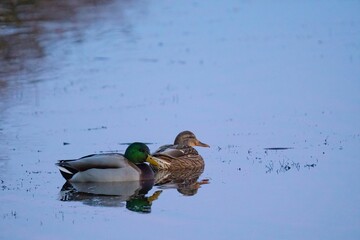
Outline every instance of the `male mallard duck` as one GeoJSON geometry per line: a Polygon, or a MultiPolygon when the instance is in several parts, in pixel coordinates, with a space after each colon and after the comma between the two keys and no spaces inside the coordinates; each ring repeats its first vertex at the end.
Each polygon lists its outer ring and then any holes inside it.
{"type": "Polygon", "coordinates": [[[199,141],[194,134],[190,131],[183,131],[177,135],[173,144],[161,146],[158,150],[153,153],[154,160],[156,161],[158,166],[154,166],[155,168],[160,169],[168,169],[170,170],[185,169],[204,168],[204,160],[192,146],[210,147],[208,145],[199,141]]]}
{"type": "Polygon", "coordinates": [[[156,166],[157,164],[150,155],[150,149],[143,143],[135,142],[128,146],[124,155],[116,153],[104,154],[94,154],[73,160],[62,160],[55,164],[59,167],[61,175],[68,181],[73,182],[113,182],[130,181],[149,180],[154,178],[154,173],[150,167],[143,163],[146,161],[156,166]]]}

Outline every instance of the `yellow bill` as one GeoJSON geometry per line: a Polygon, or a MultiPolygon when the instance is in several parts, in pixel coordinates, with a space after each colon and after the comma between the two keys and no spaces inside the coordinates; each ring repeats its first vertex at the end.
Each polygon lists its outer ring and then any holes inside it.
{"type": "Polygon", "coordinates": [[[160,164],[151,156],[149,154],[146,160],[148,162],[152,165],[154,166],[158,166],[160,164]]]}

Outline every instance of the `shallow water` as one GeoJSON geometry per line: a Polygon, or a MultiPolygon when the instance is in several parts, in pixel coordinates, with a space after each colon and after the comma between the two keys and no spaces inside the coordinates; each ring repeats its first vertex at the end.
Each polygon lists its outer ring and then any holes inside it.
{"type": "Polygon", "coordinates": [[[11,8],[3,2],[0,10],[0,211],[0,239],[61,239],[65,237],[92,238],[173,239],[357,239],[360,235],[360,176],[358,172],[360,151],[360,18],[358,1],[304,1],[300,3],[251,1],[201,2],[193,1],[169,2],[147,1],[71,1],[63,3],[38,0],[11,8]],[[207,163],[198,181],[205,180],[199,188],[183,191],[175,186],[151,186],[128,201],[139,186],[134,184],[111,187],[109,196],[108,186],[98,186],[102,194],[74,190],[61,191],[65,182],[54,165],[57,160],[74,158],[93,153],[124,151],[128,142],[145,141],[153,151],[163,144],[172,142],[177,133],[188,128],[212,148],[197,148],[207,163]],[[135,211],[139,205],[148,213],[135,211]]]}

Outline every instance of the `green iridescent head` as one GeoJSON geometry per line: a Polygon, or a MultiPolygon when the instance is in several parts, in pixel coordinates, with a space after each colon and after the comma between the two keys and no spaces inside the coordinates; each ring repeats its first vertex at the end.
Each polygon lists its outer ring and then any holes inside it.
{"type": "Polygon", "coordinates": [[[135,143],[130,144],[127,148],[124,155],[129,161],[135,164],[138,164],[146,162],[146,161],[153,165],[157,165],[156,161],[154,161],[150,154],[150,150],[146,144],[139,142],[133,142],[135,143]]]}

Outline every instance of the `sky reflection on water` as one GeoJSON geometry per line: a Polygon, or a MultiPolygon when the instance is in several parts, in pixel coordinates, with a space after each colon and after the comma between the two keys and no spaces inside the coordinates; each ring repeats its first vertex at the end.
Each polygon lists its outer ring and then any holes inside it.
{"type": "MultiPolygon", "coordinates": [[[[39,1],[14,8],[16,15],[6,15],[8,7],[2,2],[0,13],[0,199],[0,238],[63,238],[67,236],[101,238],[105,229],[108,238],[126,237],[160,239],[170,236],[174,239],[235,239],[357,239],[360,235],[360,214],[358,205],[360,198],[359,152],[360,146],[360,28],[359,3],[355,1],[332,1],[267,3],[262,1],[193,2],[121,1],[39,1]],[[212,148],[199,150],[207,165],[198,180],[209,179],[209,184],[196,188],[196,194],[186,196],[175,188],[153,186],[144,196],[157,198],[151,206],[151,214],[139,214],[128,210],[123,199],[114,197],[118,207],[95,207],[80,201],[58,201],[64,181],[54,165],[56,160],[74,158],[94,153],[125,150],[126,146],[121,144],[136,141],[148,142],[152,152],[160,145],[171,142],[181,130],[191,130],[212,148]]],[[[89,198],[89,202],[101,203],[102,198],[89,198]]]]}

